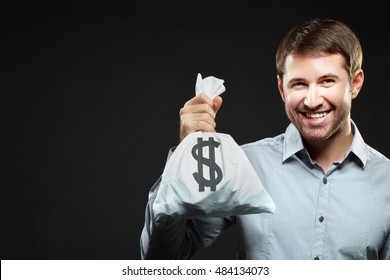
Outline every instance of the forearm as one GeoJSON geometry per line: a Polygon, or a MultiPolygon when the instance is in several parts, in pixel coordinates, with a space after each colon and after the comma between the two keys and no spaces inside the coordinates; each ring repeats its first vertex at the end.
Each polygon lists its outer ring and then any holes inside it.
{"type": "Polygon", "coordinates": [[[233,223],[233,218],[214,218],[208,217],[193,219],[178,219],[166,216],[155,218],[155,214],[153,211],[153,204],[161,179],[161,177],[152,188],[149,195],[149,200],[146,208],[145,217],[145,223],[142,231],[140,243],[142,259],[189,259],[197,251],[208,246],[227,228],[233,223]]]}
{"type": "Polygon", "coordinates": [[[153,186],[149,194],[149,199],[146,207],[145,216],[145,223],[141,235],[140,245],[141,249],[141,259],[188,259],[196,248],[192,248],[190,241],[185,241],[191,239],[187,234],[187,221],[182,219],[177,219],[167,216],[161,216],[156,218],[153,209],[153,205],[161,180],[161,176],[158,181],[153,186]]]}
{"type": "Polygon", "coordinates": [[[141,236],[141,259],[189,259],[192,255],[196,248],[191,245],[190,239],[186,237],[186,220],[179,220],[169,217],[164,217],[158,219],[149,229],[145,226],[143,229],[141,236]]]}

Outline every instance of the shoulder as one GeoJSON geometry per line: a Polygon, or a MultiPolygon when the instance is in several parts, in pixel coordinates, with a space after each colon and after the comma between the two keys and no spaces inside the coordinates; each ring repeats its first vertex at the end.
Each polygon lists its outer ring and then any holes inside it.
{"type": "Polygon", "coordinates": [[[283,150],[284,137],[284,133],[273,137],[269,137],[258,140],[241,145],[241,147],[244,151],[245,153],[249,153],[255,151],[261,151],[278,152],[282,152],[283,150]]]}
{"type": "Polygon", "coordinates": [[[385,155],[374,148],[367,144],[365,144],[365,149],[367,156],[368,161],[372,162],[373,163],[384,165],[388,167],[390,167],[390,159],[387,157],[385,155]]]}
{"type": "Polygon", "coordinates": [[[370,177],[374,185],[378,187],[383,185],[387,191],[390,191],[389,187],[390,181],[390,160],[383,154],[377,150],[370,146],[366,144],[365,148],[367,159],[366,164],[364,170],[370,174],[370,177]]]}

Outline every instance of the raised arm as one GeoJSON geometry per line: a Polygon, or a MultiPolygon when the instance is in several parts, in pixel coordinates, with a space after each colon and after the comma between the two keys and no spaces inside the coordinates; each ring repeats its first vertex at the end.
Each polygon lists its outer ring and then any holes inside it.
{"type": "MultiPolygon", "coordinates": [[[[219,234],[232,224],[232,218],[212,218],[190,219],[186,220],[169,217],[163,217],[156,219],[153,210],[153,203],[160,186],[161,176],[150,191],[145,213],[145,223],[141,235],[140,245],[142,259],[188,259],[198,250],[209,246],[219,234]]],[[[214,132],[216,127],[215,117],[222,104],[222,98],[218,96],[212,100],[207,96],[202,94],[196,96],[185,103],[180,110],[180,142],[189,134],[193,132],[200,131],[214,132]]]]}

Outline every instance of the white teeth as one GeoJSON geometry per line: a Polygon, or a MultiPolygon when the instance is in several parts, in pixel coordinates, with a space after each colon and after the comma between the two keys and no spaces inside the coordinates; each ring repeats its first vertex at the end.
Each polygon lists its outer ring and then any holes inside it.
{"type": "Polygon", "coordinates": [[[306,116],[309,118],[316,119],[321,118],[327,115],[328,114],[324,112],[322,113],[306,113],[306,116]]]}

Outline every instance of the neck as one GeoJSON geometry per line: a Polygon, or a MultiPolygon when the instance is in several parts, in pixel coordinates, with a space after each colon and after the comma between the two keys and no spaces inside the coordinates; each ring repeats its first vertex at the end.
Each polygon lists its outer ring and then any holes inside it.
{"type": "Polygon", "coordinates": [[[342,128],[329,138],[327,140],[314,142],[304,141],[306,147],[310,155],[323,170],[327,172],[332,164],[332,163],[343,160],[344,157],[352,142],[353,138],[353,134],[350,121],[348,121],[342,128]]]}

